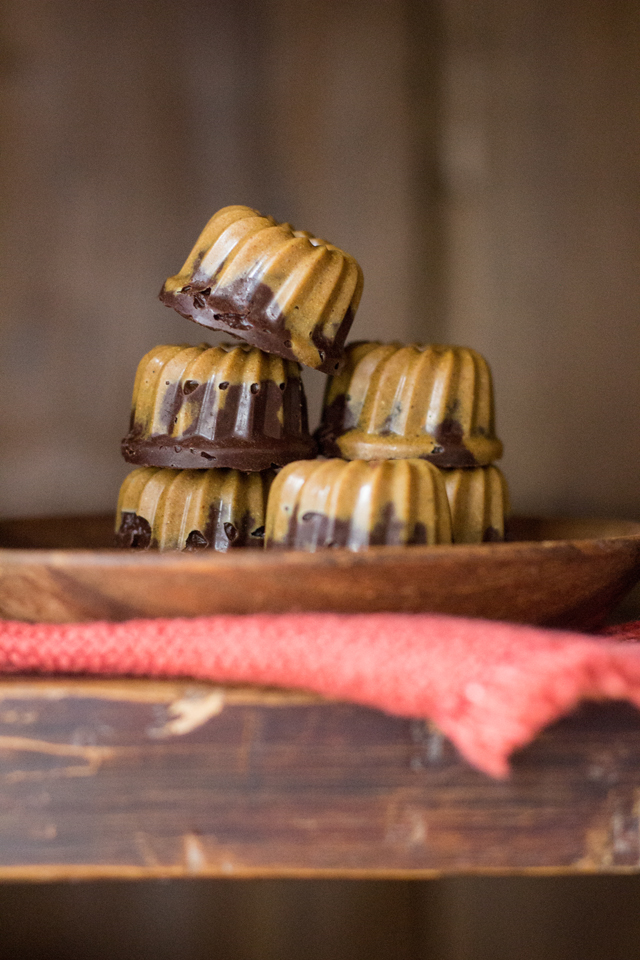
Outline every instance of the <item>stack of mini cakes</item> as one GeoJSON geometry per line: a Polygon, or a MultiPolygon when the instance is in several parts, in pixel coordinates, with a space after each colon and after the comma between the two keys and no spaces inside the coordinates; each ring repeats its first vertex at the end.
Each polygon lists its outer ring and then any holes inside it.
{"type": "Polygon", "coordinates": [[[244,207],[226,207],[209,221],[179,274],[165,282],[160,298],[183,316],[209,328],[230,332],[244,343],[217,347],[178,345],[158,347],[142,358],[135,381],[130,430],[121,447],[126,461],[141,465],[123,483],[118,506],[117,537],[121,546],[187,550],[257,547],[315,550],[336,546],[358,551],[376,545],[476,543],[503,539],[508,499],[506,482],[492,462],[501,456],[502,445],[495,435],[492,378],[485,360],[471,348],[370,343],[344,344],[360,299],[363,278],[356,260],[334,246],[244,207]],[[317,447],[308,432],[306,403],[300,375],[300,362],[329,374],[317,447]]]}
{"type": "Polygon", "coordinates": [[[366,343],[350,344],[342,371],[328,382],[319,434],[320,453],[331,459],[324,463],[291,465],[281,472],[273,486],[267,518],[267,546],[314,549],[322,545],[338,545],[356,549],[373,544],[476,543],[503,539],[507,496],[506,480],[491,462],[501,456],[502,445],[495,435],[492,381],[487,362],[474,350],[459,347],[366,343]]]}
{"type": "Polygon", "coordinates": [[[228,331],[245,342],[232,346],[159,345],[142,359],[136,375],[129,433],[121,445],[124,459],[140,466],[126,477],[120,491],[116,522],[116,541],[123,547],[189,550],[263,546],[267,495],[276,469],[287,463],[316,456],[316,445],[310,436],[299,361],[326,372],[337,368],[362,289],[362,274],[355,260],[333,246],[245,207],[225,207],[209,221],[180,273],[165,283],[160,298],[186,317],[211,328],[228,331]]]}

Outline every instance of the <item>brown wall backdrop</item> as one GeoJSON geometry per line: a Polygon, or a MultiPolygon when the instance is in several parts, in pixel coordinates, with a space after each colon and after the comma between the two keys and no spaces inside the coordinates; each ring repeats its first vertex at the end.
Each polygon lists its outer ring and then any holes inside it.
{"type": "MultiPolygon", "coordinates": [[[[155,297],[164,279],[178,269],[207,218],[225,203],[247,203],[339,243],[359,258],[367,281],[353,336],[467,343],[485,353],[494,369],[499,426],[515,508],[526,511],[640,515],[640,182],[640,4],[628,0],[323,0],[2,0],[0,21],[0,515],[111,510],[127,468],[119,458],[137,360],[161,342],[198,342],[206,335],[161,306],[155,297]]],[[[75,954],[88,939],[97,958],[110,933],[139,944],[139,955],[172,956],[177,936],[185,957],[210,956],[213,941],[221,957],[296,957],[306,936],[308,956],[540,960],[630,955],[637,940],[634,877],[569,880],[448,880],[439,885],[291,885],[128,887],[5,888],[1,911],[26,958],[75,954]]],[[[311,398],[317,407],[323,375],[308,374],[311,398]]]]}
{"type": "MultiPolygon", "coordinates": [[[[163,308],[155,297],[165,277],[178,269],[207,218],[222,204],[244,202],[329,238],[359,257],[367,281],[353,336],[467,343],[485,353],[494,370],[499,430],[506,447],[504,465],[518,510],[640,515],[640,270],[639,99],[640,8],[634,2],[579,0],[326,0],[322,5],[285,0],[192,0],[4,0],[0,15],[0,364],[0,512],[7,515],[112,509],[126,467],[119,456],[137,361],[157,342],[199,342],[207,334],[163,308]]],[[[316,406],[325,378],[308,374],[311,403],[316,406]]]]}

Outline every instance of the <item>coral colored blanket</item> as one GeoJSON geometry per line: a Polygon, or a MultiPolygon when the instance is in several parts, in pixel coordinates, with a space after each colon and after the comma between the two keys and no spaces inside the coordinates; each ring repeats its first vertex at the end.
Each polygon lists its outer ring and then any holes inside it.
{"type": "Polygon", "coordinates": [[[507,775],[509,753],[531,740],[539,730],[585,698],[627,699],[640,708],[640,645],[627,641],[640,640],[640,622],[612,629],[600,637],[500,623],[424,614],[285,614],[178,619],[134,620],[122,623],[40,624],[0,621],[0,671],[190,678],[302,688],[402,715],[430,718],[447,734],[470,763],[498,778],[507,775]]]}

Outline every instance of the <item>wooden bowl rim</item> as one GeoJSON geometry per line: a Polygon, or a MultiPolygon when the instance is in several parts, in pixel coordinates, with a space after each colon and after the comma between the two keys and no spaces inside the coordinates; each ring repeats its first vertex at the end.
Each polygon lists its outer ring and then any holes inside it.
{"type": "MultiPolygon", "coordinates": [[[[567,530],[575,529],[576,535],[563,538],[520,539],[496,543],[472,544],[448,544],[428,546],[375,546],[359,552],[333,548],[312,553],[296,550],[274,550],[262,552],[258,550],[232,551],[226,554],[209,551],[186,554],[177,552],[125,551],[115,548],[46,548],[0,547],[1,564],[18,565],[28,562],[63,566],[67,564],[103,565],[107,567],[135,566],[197,568],[237,567],[241,569],[262,566],[288,566],[292,565],[353,567],[391,562],[423,563],[478,561],[535,560],[551,556],[608,553],[630,550],[640,553],[640,521],[601,518],[513,516],[514,528],[532,527],[544,531],[555,526],[567,530]],[[579,529],[592,531],[593,536],[578,536],[579,529]]],[[[45,522],[54,518],[25,518],[0,521],[0,527],[9,524],[15,528],[22,522],[37,523],[39,519],[45,522]]],[[[96,516],[59,519],[96,520],[96,516]]]]}

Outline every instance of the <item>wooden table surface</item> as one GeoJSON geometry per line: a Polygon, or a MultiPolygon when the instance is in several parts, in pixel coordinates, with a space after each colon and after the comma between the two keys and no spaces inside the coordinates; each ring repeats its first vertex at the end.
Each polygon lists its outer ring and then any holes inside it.
{"type": "Polygon", "coordinates": [[[590,704],[552,727],[515,757],[511,779],[500,783],[469,767],[436,729],[424,722],[391,717],[376,711],[294,692],[199,685],[188,682],[19,678],[0,682],[0,879],[293,876],[422,877],[451,872],[532,872],[634,871],[640,863],[640,713],[623,704],[590,704]]]}
{"type": "MultiPolygon", "coordinates": [[[[436,728],[421,720],[409,720],[301,693],[172,681],[0,678],[0,879],[119,878],[202,876],[239,877],[423,877],[452,872],[530,872],[633,871],[640,865],[640,713],[623,704],[589,705],[552,727],[514,758],[511,779],[500,783],[469,767],[436,728]]],[[[112,519],[82,518],[72,521],[4,521],[0,526],[0,540],[7,563],[22,555],[7,548],[22,547],[27,560],[41,548],[98,545],[111,533],[112,519]]],[[[639,591],[618,608],[618,620],[639,616],[639,591]]]]}

